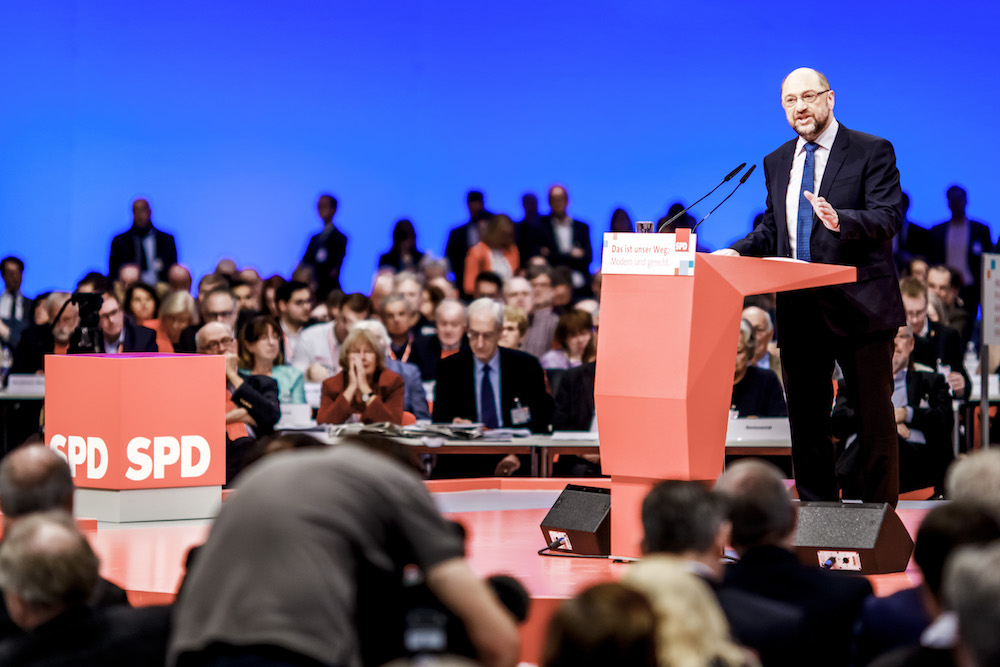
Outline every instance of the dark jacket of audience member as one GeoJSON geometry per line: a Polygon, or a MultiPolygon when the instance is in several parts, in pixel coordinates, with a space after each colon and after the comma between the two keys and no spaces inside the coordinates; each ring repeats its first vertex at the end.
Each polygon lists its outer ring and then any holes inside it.
{"type": "Polygon", "coordinates": [[[100,609],[77,607],[46,623],[20,636],[0,643],[0,665],[7,667],[156,667],[165,664],[172,606],[154,606],[135,608],[118,606],[100,609]]]}
{"type": "Polygon", "coordinates": [[[589,362],[579,367],[569,369],[563,374],[554,398],[553,431],[588,431],[592,428],[595,411],[594,391],[596,374],[596,362],[589,362]]]}
{"type": "MultiPolygon", "coordinates": [[[[409,362],[417,366],[420,370],[423,381],[428,382],[436,380],[439,363],[442,359],[442,348],[441,343],[437,335],[417,335],[413,342],[413,348],[409,362]]],[[[463,335],[460,345],[459,352],[469,349],[467,338],[463,335]]]]}
{"type": "Polygon", "coordinates": [[[744,377],[733,387],[732,398],[732,405],[741,417],[784,417],[788,414],[783,392],[780,381],[774,371],[750,365],[746,369],[744,377]]]}
{"type": "MultiPolygon", "coordinates": [[[[501,388],[500,407],[501,427],[529,428],[533,433],[549,433],[552,411],[552,400],[545,390],[544,374],[537,360],[529,354],[499,347],[501,388]],[[512,410],[519,406],[530,410],[530,421],[523,424],[512,424],[512,410]]],[[[476,394],[474,384],[474,356],[470,350],[461,350],[456,354],[441,361],[437,371],[437,381],[433,414],[434,422],[451,423],[456,417],[477,421],[476,394]]]]}

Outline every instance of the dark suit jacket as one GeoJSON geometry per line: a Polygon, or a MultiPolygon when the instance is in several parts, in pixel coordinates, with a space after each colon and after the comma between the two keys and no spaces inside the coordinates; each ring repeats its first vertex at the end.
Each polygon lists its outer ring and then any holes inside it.
{"type": "Polygon", "coordinates": [[[927,259],[933,250],[929,240],[929,230],[918,224],[904,218],[894,243],[895,250],[894,257],[898,271],[902,272],[913,258],[920,257],[927,259]]]}
{"type": "MultiPolygon", "coordinates": [[[[438,365],[441,360],[441,344],[436,334],[432,335],[417,335],[414,339],[411,355],[408,363],[416,365],[420,370],[421,376],[424,382],[429,382],[437,379],[437,373],[438,365]]],[[[459,352],[469,349],[467,338],[463,335],[460,345],[459,352]]]]}
{"type": "Polygon", "coordinates": [[[55,344],[51,325],[32,325],[23,332],[19,344],[14,350],[11,369],[11,373],[34,373],[44,370],[44,355],[53,353],[55,344]]]}
{"type": "MultiPolygon", "coordinates": [[[[141,266],[142,258],[136,256],[134,239],[135,227],[114,237],[111,244],[109,262],[109,279],[115,280],[121,267],[126,264],[134,263],[141,266]]],[[[172,265],[177,263],[177,252],[174,236],[153,227],[156,249],[156,258],[159,262],[157,277],[159,281],[167,281],[167,272],[172,265]]],[[[138,232],[144,236],[146,232],[138,232]]]]}
{"type": "MultiPolygon", "coordinates": [[[[500,359],[501,417],[503,427],[526,427],[536,433],[549,433],[552,414],[552,400],[545,388],[544,374],[538,360],[529,354],[504,348],[499,348],[500,359]],[[530,410],[530,423],[518,425],[511,424],[511,412],[515,407],[514,399],[519,399],[520,405],[530,410]]],[[[440,423],[450,423],[457,417],[477,421],[477,413],[473,356],[471,350],[463,350],[439,362],[437,373],[437,380],[432,421],[440,423]]]]}
{"type": "Polygon", "coordinates": [[[125,334],[123,345],[123,352],[158,352],[158,347],[156,341],[156,331],[139,325],[126,318],[123,326],[125,334]]]}
{"type": "MultiPolygon", "coordinates": [[[[243,384],[232,393],[232,400],[239,407],[245,408],[257,424],[252,430],[257,437],[273,434],[275,425],[281,417],[277,381],[271,377],[259,375],[243,376],[243,384]]],[[[242,437],[232,441],[227,434],[226,445],[226,474],[227,484],[230,484],[249,462],[248,458],[255,440],[249,437],[242,437]]]]}
{"type": "Polygon", "coordinates": [[[301,263],[311,266],[315,271],[318,288],[316,296],[317,300],[325,299],[326,295],[333,289],[340,289],[340,275],[341,267],[346,251],[347,237],[334,225],[329,236],[324,240],[321,233],[315,235],[311,238],[301,263]]]}
{"type": "MultiPolygon", "coordinates": [[[[590,265],[593,257],[589,225],[583,221],[572,219],[572,228],[573,246],[583,249],[583,256],[579,258],[572,257],[569,253],[560,252],[551,215],[540,217],[539,225],[534,230],[537,235],[534,241],[531,255],[538,255],[543,247],[549,251],[547,257],[550,266],[566,266],[583,274],[586,282],[583,290],[574,290],[590,292],[590,265]]],[[[529,257],[523,258],[521,262],[526,263],[529,257]]]]}
{"type": "Polygon", "coordinates": [[[961,336],[956,330],[936,322],[928,321],[928,333],[926,337],[915,336],[912,357],[914,361],[936,370],[938,361],[951,367],[952,371],[960,373],[965,380],[965,391],[954,398],[965,400],[969,397],[971,390],[971,381],[964,365],[964,353],[961,336]]]}
{"type": "Polygon", "coordinates": [[[855,630],[855,665],[863,667],[879,656],[900,647],[917,644],[923,631],[927,628],[930,621],[922,600],[921,590],[919,586],[905,589],[885,597],[872,596],[864,604],[860,618],[855,630]]]}
{"type": "Polygon", "coordinates": [[[596,373],[596,362],[590,362],[579,367],[566,370],[556,391],[554,400],[553,431],[589,431],[593,422],[595,407],[594,392],[596,373]]]}
{"type": "Polygon", "coordinates": [[[378,265],[379,269],[386,267],[391,268],[397,272],[408,270],[418,270],[421,261],[423,260],[425,253],[415,248],[411,253],[412,261],[410,265],[404,265],[400,252],[394,248],[379,256],[378,265]]]}
{"type": "Polygon", "coordinates": [[[739,413],[739,417],[780,417],[787,416],[788,412],[781,384],[776,373],[772,370],[756,367],[751,365],[746,368],[746,375],[733,387],[732,398],[732,404],[739,413]]]}
{"type": "Polygon", "coordinates": [[[159,666],[165,664],[167,643],[170,630],[171,606],[152,606],[143,608],[120,607],[96,610],[85,607],[74,608],[19,637],[0,643],[0,663],[6,667],[132,667],[159,666]]]}
{"type": "MultiPolygon", "coordinates": [[[[969,220],[968,263],[976,284],[980,282],[981,270],[981,253],[993,251],[993,244],[988,226],[978,221],[969,220]]],[[[947,239],[949,222],[946,221],[935,225],[928,231],[929,239],[929,253],[927,258],[931,265],[947,263],[947,239]]]]}
{"type": "Polygon", "coordinates": [[[805,616],[802,610],[791,604],[773,600],[733,587],[721,587],[716,583],[705,579],[715,592],[717,600],[728,622],[735,641],[756,651],[765,667],[796,666],[801,665],[803,653],[808,649],[805,643],[806,633],[805,616]]]}
{"type": "MultiPolygon", "coordinates": [[[[88,606],[94,609],[104,609],[109,607],[120,606],[131,607],[125,590],[113,583],[103,578],[98,578],[97,582],[88,601],[88,606]]],[[[4,641],[10,638],[23,636],[24,632],[12,620],[5,604],[0,603],[0,646],[4,646],[4,641]]],[[[6,664],[0,660],[0,665],[6,664]]]]}
{"type": "Polygon", "coordinates": [[[254,428],[255,433],[259,436],[273,433],[274,427],[281,417],[277,381],[271,377],[260,375],[243,376],[243,384],[232,393],[232,400],[239,407],[245,408],[257,424],[254,428]]]}
{"type": "MultiPolygon", "coordinates": [[[[894,330],[904,323],[904,314],[892,252],[891,239],[898,230],[902,217],[899,177],[892,145],[884,139],[848,129],[841,124],[831,150],[819,191],[838,212],[841,231],[830,232],[814,214],[810,245],[812,261],[858,267],[857,283],[778,293],[777,323],[779,342],[808,334],[798,322],[797,311],[816,308],[834,333],[843,336],[894,330]]],[[[791,257],[791,250],[787,231],[785,200],[796,141],[792,139],[764,159],[763,165],[768,193],[766,210],[762,221],[749,235],[731,246],[743,255],[791,257]]]]}
{"type": "Polygon", "coordinates": [[[737,563],[726,567],[724,586],[737,588],[769,599],[791,604],[804,612],[808,648],[800,663],[816,666],[842,667],[849,664],[852,628],[866,598],[872,594],[872,587],[866,579],[841,572],[832,572],[802,565],[791,551],[776,546],[761,546],[749,550],[737,563]]]}
{"type": "Polygon", "coordinates": [[[455,277],[455,283],[461,293],[463,291],[464,279],[465,259],[470,247],[468,236],[470,226],[479,224],[473,221],[458,225],[450,230],[445,250],[445,256],[448,260],[455,277]]]}

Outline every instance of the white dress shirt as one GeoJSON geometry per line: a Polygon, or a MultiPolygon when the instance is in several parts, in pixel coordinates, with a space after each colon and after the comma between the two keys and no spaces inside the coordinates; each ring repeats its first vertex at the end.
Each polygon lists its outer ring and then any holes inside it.
{"type": "MultiPolygon", "coordinates": [[[[799,200],[806,152],[804,147],[807,141],[800,136],[797,141],[791,168],[786,196],[786,223],[792,258],[796,257],[799,200]]],[[[818,195],[818,189],[821,184],[830,153],[840,125],[831,114],[831,122],[815,141],[818,146],[814,153],[814,182],[810,192],[818,195]]]]}

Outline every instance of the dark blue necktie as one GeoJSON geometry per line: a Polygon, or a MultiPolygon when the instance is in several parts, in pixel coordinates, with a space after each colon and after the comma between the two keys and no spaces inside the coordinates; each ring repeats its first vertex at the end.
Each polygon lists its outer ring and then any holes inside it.
{"type": "Polygon", "coordinates": [[[481,420],[485,427],[490,428],[497,428],[499,424],[496,408],[495,397],[492,384],[490,380],[490,366],[484,365],[481,385],[480,398],[480,406],[481,420]]]}
{"type": "Polygon", "coordinates": [[[806,153],[800,190],[797,223],[796,258],[807,262],[811,261],[811,254],[810,243],[813,224],[813,209],[811,203],[805,198],[804,191],[814,192],[814,180],[815,166],[814,153],[819,144],[809,142],[804,145],[806,153]]]}

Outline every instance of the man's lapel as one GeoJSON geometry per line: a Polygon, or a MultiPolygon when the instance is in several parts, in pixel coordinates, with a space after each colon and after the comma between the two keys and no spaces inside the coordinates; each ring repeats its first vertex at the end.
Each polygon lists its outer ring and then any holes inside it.
{"type": "MultiPolygon", "coordinates": [[[[841,124],[837,132],[834,143],[831,149],[830,153],[819,190],[819,195],[828,198],[830,191],[839,171],[843,165],[847,155],[849,146],[848,129],[841,124]]],[[[818,219],[814,216],[814,224],[818,224],[818,219]]]]}

